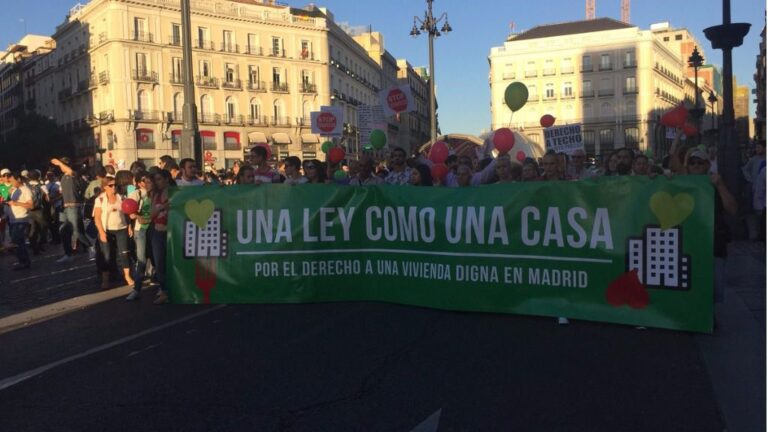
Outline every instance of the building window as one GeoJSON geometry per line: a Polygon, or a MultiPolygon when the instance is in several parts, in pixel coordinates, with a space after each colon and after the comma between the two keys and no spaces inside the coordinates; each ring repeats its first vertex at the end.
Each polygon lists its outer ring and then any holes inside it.
{"type": "Polygon", "coordinates": [[[582,133],[584,144],[584,148],[585,152],[589,155],[595,155],[595,132],[591,130],[586,130],[582,133]]]}
{"type": "Polygon", "coordinates": [[[215,132],[211,131],[200,131],[201,139],[203,147],[203,150],[212,151],[217,149],[216,147],[215,132]]]}
{"type": "MultiPolygon", "coordinates": [[[[181,134],[181,130],[173,130],[171,133],[171,137],[172,149],[175,150],[179,150],[180,148],[181,134]]],[[[150,166],[154,164],[154,162],[151,162],[150,166]]]]}
{"type": "Polygon", "coordinates": [[[550,59],[545,61],[543,73],[544,76],[550,76],[555,75],[555,70],[554,61],[550,59]]]}
{"type": "Polygon", "coordinates": [[[136,143],[138,149],[155,149],[154,132],[150,129],[136,129],[136,143]]]}
{"type": "Polygon", "coordinates": [[[538,101],[539,97],[538,93],[537,92],[537,86],[534,84],[530,84],[532,85],[528,85],[529,95],[529,100],[531,100],[538,101]]]}
{"type": "Polygon", "coordinates": [[[624,57],[624,67],[627,68],[632,68],[636,67],[636,62],[635,55],[634,51],[626,51],[624,57]]]}
{"type": "Polygon", "coordinates": [[[183,93],[178,92],[173,95],[173,119],[176,121],[181,121],[183,116],[182,112],[183,108],[183,93]]]}
{"type": "Polygon", "coordinates": [[[564,58],[561,63],[561,74],[569,74],[573,73],[574,69],[573,68],[572,60],[569,56],[568,58],[564,58]]]}
{"type": "Polygon", "coordinates": [[[573,96],[572,82],[565,82],[563,85],[563,96],[569,98],[573,96]]]}
{"type": "Polygon", "coordinates": [[[172,25],[171,34],[171,38],[170,43],[171,45],[180,46],[181,44],[181,28],[180,24],[173,23],[172,25]]]}
{"type": "Polygon", "coordinates": [[[240,134],[237,132],[224,132],[224,150],[231,150],[235,151],[241,149],[240,144],[240,134]]]}
{"type": "Polygon", "coordinates": [[[258,50],[258,44],[259,46],[257,34],[256,36],[256,34],[249,33],[247,37],[248,37],[248,53],[251,54],[261,54],[258,50]]]}
{"type": "Polygon", "coordinates": [[[639,148],[639,128],[624,128],[624,138],[625,146],[636,149],[639,148]]]}
{"type": "Polygon", "coordinates": [[[233,64],[226,64],[225,67],[225,79],[227,83],[234,83],[236,79],[235,65],[233,64]]]}
{"type": "Polygon", "coordinates": [[[272,37],[272,55],[275,56],[281,56],[282,52],[282,43],[281,38],[277,37],[272,37]]]}
{"type": "Polygon", "coordinates": [[[670,41],[670,38],[667,36],[663,38],[663,41],[666,42],[670,41]]]}
{"type": "Polygon", "coordinates": [[[148,112],[150,108],[150,104],[149,99],[148,92],[144,90],[137,91],[137,111],[141,113],[148,112]]]}
{"type": "Polygon", "coordinates": [[[582,72],[587,71],[592,71],[593,69],[592,63],[592,59],[591,55],[586,55],[582,57],[582,66],[581,68],[582,72]]]}
{"type": "Polygon", "coordinates": [[[602,153],[602,151],[608,151],[614,149],[614,131],[611,129],[601,129],[599,133],[599,137],[600,141],[599,143],[599,147],[596,152],[598,154],[602,153]]]}
{"type": "Polygon", "coordinates": [[[200,63],[200,73],[202,77],[206,78],[210,78],[211,74],[210,68],[210,64],[209,62],[205,60],[201,60],[200,63]]]}
{"type": "Polygon", "coordinates": [[[634,77],[626,77],[625,80],[624,92],[632,94],[633,93],[637,93],[636,78],[634,77]]]}
{"type": "Polygon", "coordinates": [[[682,40],[683,38],[684,37],[680,34],[676,35],[675,36],[675,40],[678,41],[682,40]]]}
{"type": "Polygon", "coordinates": [[[590,80],[584,80],[582,83],[582,96],[585,97],[589,97],[594,96],[594,91],[592,85],[592,81],[590,80]]]}
{"type": "Polygon", "coordinates": [[[301,58],[303,59],[307,59],[311,57],[311,45],[309,41],[307,40],[302,40],[301,43],[301,58]]]}
{"type": "Polygon", "coordinates": [[[198,42],[197,47],[203,49],[208,49],[209,47],[209,31],[207,28],[203,27],[198,27],[198,42]]]}
{"type": "Polygon", "coordinates": [[[177,57],[173,57],[172,62],[171,79],[172,83],[182,83],[182,59],[177,57]]]}
{"type": "Polygon", "coordinates": [[[227,121],[229,123],[233,122],[236,118],[237,114],[237,107],[236,102],[233,97],[228,97],[226,101],[225,100],[227,121]]]}
{"type": "Polygon", "coordinates": [[[536,77],[537,75],[536,62],[534,61],[528,61],[526,65],[525,77],[536,77]]]}
{"type": "Polygon", "coordinates": [[[610,55],[608,54],[602,54],[600,60],[600,70],[611,70],[612,68],[610,55]]]}
{"type": "Polygon", "coordinates": [[[540,138],[540,134],[536,133],[530,133],[532,134],[527,134],[526,137],[531,141],[537,144],[540,144],[541,139],[540,138]]]}
{"type": "Polygon", "coordinates": [[[545,93],[544,98],[547,100],[554,99],[555,95],[554,84],[550,83],[549,83],[545,85],[545,93]]]}
{"type": "Polygon", "coordinates": [[[235,46],[236,46],[233,32],[228,30],[223,30],[223,45],[222,50],[228,52],[235,52],[235,46]]]}
{"type": "Polygon", "coordinates": [[[259,101],[253,98],[250,102],[250,122],[252,123],[259,124],[261,117],[261,107],[259,101]]]}
{"type": "Polygon", "coordinates": [[[212,115],[212,106],[211,97],[207,95],[202,95],[201,98],[200,109],[201,117],[201,121],[210,121],[209,119],[212,115]]]}
{"type": "Polygon", "coordinates": [[[281,72],[280,68],[274,67],[273,70],[273,74],[272,78],[273,83],[279,85],[281,82],[281,72]]]}
{"type": "Polygon", "coordinates": [[[148,74],[148,70],[147,57],[145,53],[136,53],[136,69],[138,77],[146,77],[148,74]]]}

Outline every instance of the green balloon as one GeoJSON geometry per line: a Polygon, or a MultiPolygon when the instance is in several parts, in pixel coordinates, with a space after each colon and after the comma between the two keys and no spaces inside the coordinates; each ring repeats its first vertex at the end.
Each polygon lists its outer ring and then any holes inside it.
{"type": "Polygon", "coordinates": [[[334,175],[334,179],[338,181],[342,181],[342,180],[346,179],[347,175],[346,174],[343,170],[339,169],[340,170],[335,171],[334,175]]]}
{"type": "Polygon", "coordinates": [[[529,95],[527,87],[522,82],[514,82],[509,85],[505,91],[505,101],[508,107],[514,112],[519,110],[526,104],[529,95]]]}
{"type": "Polygon", "coordinates": [[[379,129],[375,129],[371,131],[369,140],[373,148],[377,149],[381,149],[386,145],[387,139],[386,135],[384,131],[379,129]]]}
{"type": "Polygon", "coordinates": [[[321,147],[321,151],[324,153],[328,153],[329,150],[334,146],[333,142],[329,141],[326,141],[322,143],[321,147]]]}

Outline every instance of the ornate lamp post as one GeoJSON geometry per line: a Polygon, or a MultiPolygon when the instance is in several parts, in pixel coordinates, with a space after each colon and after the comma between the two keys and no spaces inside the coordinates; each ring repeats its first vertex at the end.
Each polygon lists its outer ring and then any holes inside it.
{"type": "Polygon", "coordinates": [[[437,18],[433,17],[432,6],[433,0],[426,0],[428,7],[424,14],[424,20],[414,15],[414,24],[410,34],[414,38],[420,35],[422,30],[428,32],[429,48],[429,72],[430,76],[429,80],[430,88],[430,129],[432,143],[436,140],[437,135],[436,118],[434,55],[433,45],[435,37],[439,37],[443,33],[450,33],[452,29],[448,22],[447,13],[444,13],[437,18]],[[443,20],[445,21],[441,29],[437,29],[438,24],[443,20]]]}
{"type": "Polygon", "coordinates": [[[741,46],[744,38],[749,31],[751,25],[747,23],[731,23],[730,0],[722,0],[723,24],[704,29],[705,36],[712,42],[712,48],[723,50],[723,106],[722,121],[720,128],[718,155],[718,169],[724,180],[730,192],[739,197],[740,172],[739,163],[738,144],[734,126],[733,90],[732,53],[733,48],[741,46]]]}
{"type": "Polygon", "coordinates": [[[707,100],[710,102],[711,108],[712,124],[711,129],[714,130],[715,128],[715,121],[716,113],[714,108],[714,104],[717,102],[717,98],[714,94],[711,90],[707,100]]]}
{"type": "Polygon", "coordinates": [[[706,110],[700,107],[699,98],[700,100],[698,81],[698,70],[703,64],[704,58],[700,54],[697,47],[695,47],[691,55],[688,59],[689,66],[694,69],[695,96],[694,103],[694,108],[688,111],[695,120],[699,127],[700,120],[706,110]]]}

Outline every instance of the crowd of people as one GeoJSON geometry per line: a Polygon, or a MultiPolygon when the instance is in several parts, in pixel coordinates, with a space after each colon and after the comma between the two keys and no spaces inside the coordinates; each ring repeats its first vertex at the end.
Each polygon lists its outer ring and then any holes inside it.
{"type": "MultiPolygon", "coordinates": [[[[288,157],[276,166],[269,158],[268,150],[261,146],[253,147],[245,161],[236,162],[230,170],[200,172],[194,160],[162,156],[152,168],[135,161],[127,171],[100,165],[89,167],[75,164],[68,158],[52,159],[45,173],[36,169],[13,172],[7,169],[0,170],[0,248],[13,249],[18,261],[13,269],[24,270],[31,268],[33,255],[39,254],[46,246],[61,243],[62,255],[56,262],[62,264],[72,261],[75,253],[87,253],[95,263],[103,290],[110,288],[115,278],[134,288],[126,300],[132,301],[139,298],[143,284],[148,279],[158,287],[155,303],[162,304],[169,300],[166,287],[165,262],[169,188],[211,185],[283,184],[297,185],[312,183],[360,186],[387,184],[429,187],[462,187],[511,182],[582,180],[605,176],[709,175],[716,194],[714,248],[716,263],[716,300],[722,300],[722,274],[729,236],[725,214],[736,214],[739,209],[737,198],[728,190],[717,172],[716,153],[703,148],[682,146],[679,133],[668,153],[660,161],[629,148],[618,149],[605,157],[602,164],[589,163],[584,151],[578,150],[569,155],[548,152],[541,159],[527,158],[520,163],[505,154],[481,159],[460,155],[450,155],[445,162],[447,173],[436,173],[426,154],[410,157],[402,148],[392,148],[387,162],[378,162],[370,157],[334,163],[288,157]],[[129,198],[139,205],[134,212],[126,214],[122,201],[129,198]]],[[[761,222],[761,240],[765,235],[765,152],[763,144],[757,143],[754,155],[743,168],[750,194],[750,206],[761,222]]]]}

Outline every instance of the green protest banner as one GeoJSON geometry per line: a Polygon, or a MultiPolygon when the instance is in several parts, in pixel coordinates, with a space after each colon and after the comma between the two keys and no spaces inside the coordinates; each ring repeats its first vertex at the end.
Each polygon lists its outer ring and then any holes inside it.
{"type": "Polygon", "coordinates": [[[616,177],[576,182],[539,182],[490,185],[463,189],[390,186],[354,187],[327,185],[284,185],[181,188],[171,198],[168,267],[169,286],[173,303],[288,303],[346,301],[381,301],[453,310],[493,312],[553,316],[694,331],[712,331],[713,230],[713,190],[706,175],[669,178],[616,177]]]}

